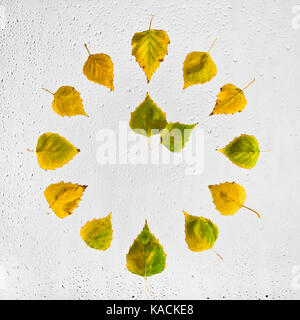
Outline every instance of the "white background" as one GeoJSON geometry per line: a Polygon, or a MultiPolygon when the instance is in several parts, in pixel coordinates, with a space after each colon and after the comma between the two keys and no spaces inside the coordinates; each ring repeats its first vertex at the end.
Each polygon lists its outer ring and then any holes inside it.
{"type": "Polygon", "coordinates": [[[299,283],[292,270],[299,272],[300,259],[299,138],[300,29],[293,28],[293,8],[298,1],[279,0],[219,1],[81,1],[7,1],[2,1],[6,15],[6,26],[0,33],[0,99],[1,103],[0,148],[1,167],[0,266],[5,285],[0,285],[0,298],[93,299],[147,298],[180,299],[283,299],[300,297],[299,283]],[[184,166],[164,165],[101,165],[95,160],[99,143],[95,136],[100,129],[109,128],[118,131],[119,121],[129,121],[130,114],[145,97],[147,90],[153,99],[167,114],[168,121],[199,122],[199,127],[205,130],[205,168],[201,175],[186,176],[184,166]],[[125,259],[129,246],[143,227],[145,218],[167,253],[167,266],[164,272],[149,278],[150,296],[145,292],[144,279],[127,271],[125,259]],[[131,55],[131,39],[134,33],[147,29],[152,14],[156,15],[151,27],[166,30],[170,38],[169,53],[148,84],[144,73],[131,55]],[[35,155],[25,148],[35,149],[38,137],[45,132],[58,132],[82,151],[70,163],[54,171],[45,171],[39,168],[35,155]],[[215,248],[224,258],[223,264],[212,251],[197,253],[189,251],[184,238],[184,218],[182,211],[209,218],[218,225],[220,232],[215,248]],[[88,185],[83,200],[72,216],[62,220],[52,213],[45,215],[49,207],[42,193],[48,184],[63,181],[88,185]],[[246,204],[260,212],[262,219],[243,208],[233,216],[222,216],[215,209],[207,185],[233,180],[244,186],[247,192],[246,204]],[[217,41],[211,53],[219,72],[212,82],[183,89],[182,64],[188,52],[207,50],[217,36],[217,41]],[[251,170],[240,169],[214,149],[224,146],[241,132],[257,136],[261,150],[272,150],[261,154],[256,167],[251,170]],[[103,52],[109,54],[114,62],[114,92],[87,80],[81,71],[87,55],[83,45],[86,41],[92,53],[103,52]],[[257,81],[245,91],[248,103],[244,111],[236,115],[207,117],[214,105],[219,88],[229,82],[243,88],[255,76],[257,81]],[[51,106],[52,96],[41,90],[43,86],[54,92],[62,85],[73,85],[81,94],[88,117],[63,118],[54,113],[51,106]],[[80,239],[80,228],[89,220],[106,216],[111,210],[114,233],[111,247],[104,252],[91,249],[80,239]]]}

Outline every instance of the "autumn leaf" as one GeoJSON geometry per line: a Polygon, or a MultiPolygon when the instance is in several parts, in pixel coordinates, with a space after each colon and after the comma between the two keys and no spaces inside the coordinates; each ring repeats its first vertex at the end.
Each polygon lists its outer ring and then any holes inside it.
{"type": "Polygon", "coordinates": [[[126,257],[127,264],[126,266],[129,271],[134,274],[144,277],[145,279],[150,276],[160,273],[165,269],[166,263],[166,255],[161,244],[150,231],[146,219],[144,227],[142,231],[137,237],[134,241],[129,250],[126,257]]]}
{"type": "Polygon", "coordinates": [[[237,112],[241,112],[245,107],[247,103],[247,101],[244,94],[244,90],[251,84],[255,81],[255,79],[243,89],[239,89],[239,88],[232,84],[227,84],[222,87],[220,93],[217,95],[218,99],[214,108],[210,115],[219,114],[233,114],[237,112]]]}
{"type": "Polygon", "coordinates": [[[231,142],[224,148],[218,150],[229,158],[233,163],[242,168],[251,169],[256,165],[260,152],[258,143],[257,139],[253,136],[243,134],[236,138],[231,142]]]}
{"type": "Polygon", "coordinates": [[[80,234],[83,241],[90,247],[94,249],[101,250],[105,250],[109,248],[112,240],[112,235],[113,233],[111,219],[111,213],[104,218],[99,219],[95,219],[87,222],[81,229],[80,234]]]}
{"type": "Polygon", "coordinates": [[[40,167],[43,169],[48,170],[46,169],[52,170],[61,167],[69,162],[80,150],[78,149],[65,139],[56,133],[45,133],[39,137],[36,148],[37,159],[40,167]]]}
{"type": "Polygon", "coordinates": [[[50,93],[54,96],[54,99],[52,103],[52,107],[55,112],[61,116],[69,116],[67,117],[78,115],[83,115],[87,116],[87,115],[84,110],[82,100],[80,96],[80,94],[74,87],[68,86],[62,86],[57,90],[55,94],[44,88],[42,89],[50,93]]]}
{"type": "Polygon", "coordinates": [[[155,134],[158,134],[160,130],[167,126],[166,113],[163,112],[150,97],[148,93],[147,94],[145,100],[136,108],[134,112],[131,113],[131,118],[129,124],[131,128],[135,133],[143,135],[149,137],[155,134]]]}
{"type": "Polygon", "coordinates": [[[192,52],[187,55],[183,65],[184,89],[192,85],[203,84],[211,80],[217,73],[217,68],[209,53],[217,39],[216,39],[208,51],[209,52],[192,52]]]}
{"type": "Polygon", "coordinates": [[[85,47],[89,55],[89,56],[83,67],[83,72],[89,80],[99,84],[107,87],[112,90],[114,90],[113,79],[113,63],[109,55],[103,53],[95,54],[91,54],[86,44],[85,43],[85,47]]]}
{"type": "Polygon", "coordinates": [[[209,188],[212,195],[213,201],[215,205],[217,210],[223,215],[232,215],[236,213],[241,207],[243,207],[253,212],[260,218],[259,213],[245,206],[244,203],[246,199],[246,192],[244,188],[240,185],[234,182],[230,183],[231,182],[227,182],[216,185],[210,185],[209,188]]]}
{"type": "MultiPolygon", "coordinates": [[[[186,238],[185,239],[189,249],[192,251],[197,252],[206,251],[204,250],[212,249],[218,237],[218,232],[219,234],[218,228],[212,221],[206,218],[190,215],[184,211],[185,219],[185,234],[186,238]]],[[[213,250],[219,257],[223,260],[223,259],[217,252],[213,250]]]]}
{"type": "Polygon", "coordinates": [[[87,186],[83,185],[74,184],[70,183],[60,182],[61,183],[52,184],[48,186],[44,192],[45,197],[50,207],[59,218],[64,218],[72,214],[74,209],[78,207],[78,204],[81,200],[81,198],[87,186]]]}
{"type": "Polygon", "coordinates": [[[165,56],[168,52],[168,45],[170,42],[169,38],[166,32],[162,30],[151,29],[152,18],[150,22],[149,30],[141,32],[135,33],[132,39],[132,55],[135,56],[136,60],[144,71],[146,75],[148,84],[152,76],[163,60],[165,56]]]}
{"type": "Polygon", "coordinates": [[[160,134],[161,138],[161,144],[162,144],[168,149],[172,152],[180,152],[185,146],[185,145],[188,141],[193,129],[197,124],[197,123],[190,125],[182,124],[178,122],[174,123],[171,122],[167,124],[167,125],[161,132],[160,134]]]}

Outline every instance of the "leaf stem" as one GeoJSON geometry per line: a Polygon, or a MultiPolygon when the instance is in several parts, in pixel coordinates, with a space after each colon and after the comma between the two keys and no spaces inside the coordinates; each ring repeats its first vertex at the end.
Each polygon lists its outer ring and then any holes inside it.
{"type": "Polygon", "coordinates": [[[256,79],[254,78],[247,86],[242,89],[243,91],[249,87],[256,79]]]}
{"type": "Polygon", "coordinates": [[[152,15],[149,25],[149,30],[151,30],[152,21],[154,17],[154,15],[152,15]]]}
{"type": "Polygon", "coordinates": [[[259,218],[260,218],[260,214],[256,211],[244,205],[241,206],[255,213],[258,217],[259,218]]]}
{"type": "Polygon", "coordinates": [[[29,152],[35,153],[34,152],[34,150],[27,148],[25,149],[29,152]]]}
{"type": "Polygon", "coordinates": [[[148,285],[147,278],[145,275],[144,280],[145,278],[145,284],[147,291],[148,294],[150,294],[149,286],[148,285]]]}
{"type": "Polygon", "coordinates": [[[53,93],[47,89],[43,88],[41,89],[43,90],[53,95],[55,94],[53,93]]]}
{"type": "Polygon", "coordinates": [[[208,52],[209,53],[212,48],[217,40],[217,37],[209,49],[208,52]]]}
{"type": "Polygon", "coordinates": [[[91,54],[88,48],[86,42],[84,45],[89,55],[91,55],[91,54]]]}
{"type": "Polygon", "coordinates": [[[210,249],[220,258],[223,263],[224,261],[224,260],[222,256],[213,248],[210,249]]]}

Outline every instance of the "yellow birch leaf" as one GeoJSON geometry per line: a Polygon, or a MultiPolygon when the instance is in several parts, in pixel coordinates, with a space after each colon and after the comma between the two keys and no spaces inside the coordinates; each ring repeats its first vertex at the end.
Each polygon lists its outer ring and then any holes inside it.
{"type": "Polygon", "coordinates": [[[214,42],[210,49],[206,52],[192,52],[187,55],[183,65],[184,89],[190,86],[198,84],[203,84],[211,80],[217,73],[217,68],[209,53],[215,42],[214,42]]]}
{"type": "Polygon", "coordinates": [[[196,252],[198,252],[210,249],[214,246],[215,241],[217,240],[219,231],[217,226],[210,220],[206,218],[190,215],[183,211],[185,216],[185,234],[186,238],[185,239],[190,250],[196,252]]]}
{"type": "Polygon", "coordinates": [[[83,72],[89,80],[99,84],[107,87],[112,90],[114,90],[113,79],[114,75],[113,74],[113,63],[109,55],[103,53],[95,54],[91,54],[86,44],[85,43],[85,47],[88,52],[89,56],[83,67],[83,72]]]}
{"type": "MultiPolygon", "coordinates": [[[[134,274],[144,277],[145,279],[150,276],[160,273],[165,269],[166,263],[166,255],[164,251],[162,246],[156,238],[150,231],[146,219],[144,227],[142,231],[137,237],[134,241],[129,250],[126,256],[126,266],[129,271],[134,274]]],[[[147,286],[148,292],[149,290],[147,286]]]]}
{"type": "Polygon", "coordinates": [[[69,162],[80,150],[74,146],[63,137],[56,133],[45,133],[39,137],[36,148],[37,159],[40,167],[43,169],[48,170],[46,169],[52,170],[61,167],[69,162]]]}
{"type": "Polygon", "coordinates": [[[111,220],[111,213],[104,218],[99,219],[95,219],[87,222],[81,229],[80,234],[83,241],[90,247],[97,250],[105,250],[109,248],[113,238],[112,236],[113,232],[111,220]]]}
{"type": "Polygon", "coordinates": [[[74,87],[68,86],[62,86],[57,90],[55,94],[44,88],[42,89],[54,95],[54,99],[52,103],[52,107],[55,112],[61,116],[69,116],[67,117],[78,115],[83,115],[87,116],[86,112],[84,110],[82,100],[80,96],[80,94],[74,87]]]}
{"type": "Polygon", "coordinates": [[[84,192],[87,187],[86,185],[81,185],[69,183],[61,182],[60,183],[52,184],[48,186],[44,192],[44,195],[50,207],[56,215],[58,217],[62,219],[72,214],[74,209],[78,207],[78,203],[79,203],[84,192]]]}
{"type": "Polygon", "coordinates": [[[239,88],[232,84],[227,84],[222,87],[219,94],[217,95],[218,99],[214,108],[210,115],[219,114],[233,114],[237,112],[241,112],[245,107],[247,103],[247,101],[244,94],[244,91],[249,85],[255,81],[255,79],[243,89],[239,89],[239,88]]]}
{"type": "Polygon", "coordinates": [[[148,83],[156,70],[164,59],[165,55],[168,54],[168,45],[170,42],[169,38],[167,34],[164,30],[159,30],[151,29],[152,18],[150,22],[149,30],[141,32],[135,33],[132,39],[132,55],[135,56],[136,60],[144,71],[147,78],[148,83]]]}
{"type": "Polygon", "coordinates": [[[209,188],[212,195],[213,201],[215,205],[217,210],[223,215],[232,215],[236,213],[241,207],[243,207],[255,213],[260,218],[260,214],[244,205],[246,198],[246,192],[244,188],[240,185],[234,182],[230,183],[231,182],[226,182],[216,185],[210,185],[209,188]]]}

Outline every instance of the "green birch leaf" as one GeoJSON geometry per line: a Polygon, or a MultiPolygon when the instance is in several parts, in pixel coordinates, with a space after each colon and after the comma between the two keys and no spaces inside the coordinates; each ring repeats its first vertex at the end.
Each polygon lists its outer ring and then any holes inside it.
{"type": "Polygon", "coordinates": [[[105,250],[109,248],[112,240],[112,236],[113,232],[111,220],[111,213],[104,218],[99,219],[95,219],[87,222],[81,229],[80,234],[83,241],[90,247],[94,249],[101,250],[105,250]]]}
{"type": "Polygon", "coordinates": [[[257,139],[253,136],[243,134],[236,138],[231,142],[224,148],[218,150],[229,158],[233,163],[242,168],[251,169],[256,165],[260,152],[260,151],[257,139]]]}
{"type": "Polygon", "coordinates": [[[166,255],[161,244],[150,231],[146,220],[144,227],[142,231],[137,237],[134,241],[127,254],[126,259],[127,263],[126,268],[132,273],[146,278],[153,275],[160,273],[165,269],[166,263],[166,255]]]}
{"type": "Polygon", "coordinates": [[[58,134],[54,133],[45,133],[39,137],[36,148],[37,159],[40,167],[43,169],[48,170],[46,169],[52,170],[61,167],[70,161],[80,150],[78,149],[63,137],[58,134]]]}
{"type": "Polygon", "coordinates": [[[145,100],[136,108],[134,112],[131,113],[131,118],[129,124],[131,128],[135,133],[143,135],[149,137],[160,132],[160,130],[166,127],[167,123],[166,119],[166,115],[153,101],[150,97],[148,93],[147,94],[145,100]]]}
{"type": "Polygon", "coordinates": [[[189,249],[195,252],[206,251],[204,250],[212,249],[218,237],[218,227],[210,220],[206,218],[190,215],[184,212],[185,218],[185,234],[186,238],[185,239],[189,249]]]}
{"type": "Polygon", "coordinates": [[[197,123],[190,125],[182,124],[178,122],[174,123],[171,122],[167,124],[167,126],[161,131],[160,135],[161,137],[161,144],[162,144],[168,149],[172,152],[180,152],[185,146],[185,145],[188,141],[193,129],[199,123],[197,123]]]}

